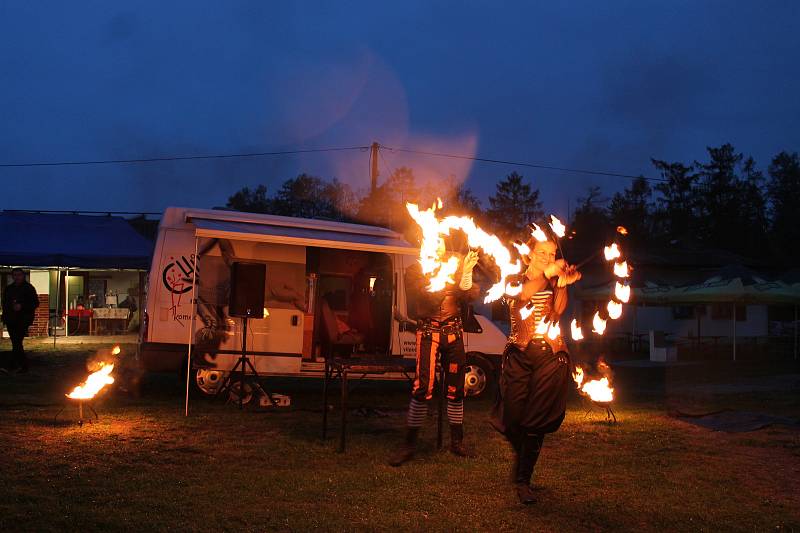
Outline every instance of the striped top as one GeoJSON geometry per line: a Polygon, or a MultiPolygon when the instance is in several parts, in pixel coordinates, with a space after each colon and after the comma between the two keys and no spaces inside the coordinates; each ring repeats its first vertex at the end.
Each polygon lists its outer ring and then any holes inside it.
{"type": "MultiPolygon", "coordinates": [[[[536,328],[543,318],[549,316],[552,310],[553,300],[553,290],[547,289],[533,294],[530,300],[512,299],[510,303],[510,321],[511,327],[508,342],[512,343],[522,350],[526,349],[529,343],[543,344],[547,343],[546,335],[535,333],[536,328]],[[531,314],[524,320],[519,311],[530,304],[534,307],[531,314]]],[[[561,343],[558,338],[556,344],[561,343]]]]}

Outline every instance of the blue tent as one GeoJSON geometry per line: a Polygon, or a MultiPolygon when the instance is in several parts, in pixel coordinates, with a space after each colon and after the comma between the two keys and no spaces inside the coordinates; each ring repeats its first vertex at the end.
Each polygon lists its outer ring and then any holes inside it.
{"type": "Polygon", "coordinates": [[[154,244],[137,232],[126,220],[120,217],[4,211],[0,215],[0,265],[10,266],[115,269],[149,269],[154,244]]]}

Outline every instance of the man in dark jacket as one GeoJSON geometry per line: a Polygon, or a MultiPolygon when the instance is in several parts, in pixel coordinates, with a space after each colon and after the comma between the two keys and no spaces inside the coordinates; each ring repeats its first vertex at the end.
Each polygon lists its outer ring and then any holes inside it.
{"type": "Polygon", "coordinates": [[[35,288],[25,280],[25,274],[23,270],[15,267],[12,271],[13,283],[7,286],[2,297],[2,319],[5,324],[12,342],[12,359],[10,365],[11,370],[17,368],[23,373],[28,371],[28,361],[23,348],[23,340],[27,333],[28,329],[34,320],[35,309],[39,306],[38,297],[35,288]]]}

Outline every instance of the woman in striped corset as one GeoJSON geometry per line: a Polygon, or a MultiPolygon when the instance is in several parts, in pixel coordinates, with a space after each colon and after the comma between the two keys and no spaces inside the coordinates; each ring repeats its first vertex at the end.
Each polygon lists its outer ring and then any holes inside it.
{"type": "Polygon", "coordinates": [[[522,292],[509,301],[511,330],[504,354],[500,388],[501,397],[492,418],[492,425],[507,437],[516,454],[513,478],[516,493],[521,503],[530,504],[536,501],[529,483],[546,433],[556,432],[565,417],[567,395],[571,387],[571,364],[565,343],[559,334],[552,338],[539,327],[543,320],[551,324],[557,324],[567,305],[567,286],[581,278],[580,273],[562,259],[556,260],[556,243],[549,241],[530,243],[529,265],[521,280],[522,292]]]}

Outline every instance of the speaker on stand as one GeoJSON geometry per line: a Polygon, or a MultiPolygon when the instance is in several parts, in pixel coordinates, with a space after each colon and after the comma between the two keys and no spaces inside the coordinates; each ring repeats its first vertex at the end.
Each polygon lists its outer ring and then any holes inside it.
{"type": "Polygon", "coordinates": [[[239,408],[243,409],[243,399],[245,395],[245,378],[248,371],[254,382],[256,390],[265,394],[274,406],[275,402],[270,393],[262,388],[259,383],[259,374],[247,355],[248,319],[252,317],[260,319],[264,317],[264,304],[266,272],[266,265],[262,263],[234,262],[231,268],[231,284],[229,302],[229,316],[242,318],[242,339],[240,356],[229,374],[225,384],[219,389],[218,394],[225,390],[230,391],[233,384],[234,376],[238,376],[239,392],[239,408]]]}

